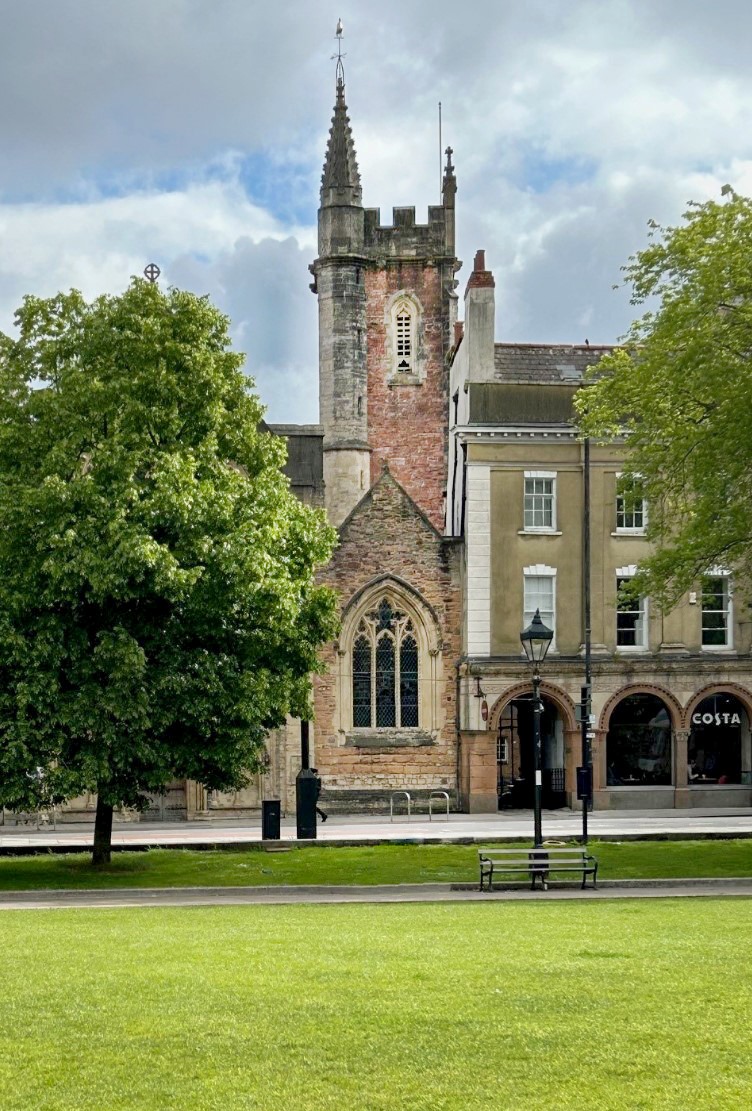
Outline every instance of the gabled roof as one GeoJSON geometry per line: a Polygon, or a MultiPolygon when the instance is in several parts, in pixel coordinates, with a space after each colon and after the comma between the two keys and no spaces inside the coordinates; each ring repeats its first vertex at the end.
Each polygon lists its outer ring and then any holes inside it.
{"type": "Polygon", "coordinates": [[[434,525],[430,519],[418,505],[397,479],[393,476],[385,462],[381,473],[374,484],[370,487],[344,520],[339,527],[340,538],[344,539],[346,532],[353,521],[365,511],[373,500],[375,495],[383,485],[391,485],[408,505],[416,517],[429,529],[433,536],[442,541],[448,539],[434,525]]]}

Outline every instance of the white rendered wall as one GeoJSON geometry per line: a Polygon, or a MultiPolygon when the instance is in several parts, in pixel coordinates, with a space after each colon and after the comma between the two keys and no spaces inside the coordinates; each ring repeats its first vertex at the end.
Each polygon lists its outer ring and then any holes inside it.
{"type": "Polygon", "coordinates": [[[490,611],[491,595],[491,546],[490,503],[491,473],[489,465],[468,464],[467,475],[466,531],[467,572],[466,585],[467,652],[471,656],[490,656],[491,615],[490,611]]]}

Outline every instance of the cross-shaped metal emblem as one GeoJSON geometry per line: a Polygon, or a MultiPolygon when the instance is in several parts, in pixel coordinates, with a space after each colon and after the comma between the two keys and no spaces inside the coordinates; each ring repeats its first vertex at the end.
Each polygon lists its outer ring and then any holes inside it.
{"type": "Polygon", "coordinates": [[[161,273],[160,268],[154,263],[149,263],[145,268],[143,272],[148,281],[155,283],[158,279],[161,273]]]}

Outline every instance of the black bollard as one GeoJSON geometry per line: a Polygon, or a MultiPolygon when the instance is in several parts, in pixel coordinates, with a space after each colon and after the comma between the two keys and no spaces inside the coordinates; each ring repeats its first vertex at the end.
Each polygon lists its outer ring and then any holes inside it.
{"type": "Polygon", "coordinates": [[[316,803],[318,798],[319,780],[310,767],[309,738],[309,721],[301,721],[301,769],[296,778],[296,813],[297,835],[298,839],[317,839],[316,803]]]}

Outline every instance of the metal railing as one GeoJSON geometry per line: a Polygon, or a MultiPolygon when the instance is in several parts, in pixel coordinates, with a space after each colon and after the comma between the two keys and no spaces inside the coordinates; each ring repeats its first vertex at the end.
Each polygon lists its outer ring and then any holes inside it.
{"type": "Polygon", "coordinates": [[[445,800],[446,808],[446,820],[449,821],[449,792],[442,790],[433,790],[429,796],[429,821],[431,821],[433,816],[432,813],[432,806],[434,799],[442,798],[445,800]]]}
{"type": "Polygon", "coordinates": [[[405,797],[407,801],[407,821],[410,822],[411,812],[411,804],[412,802],[410,793],[405,790],[393,792],[390,797],[390,822],[392,822],[394,818],[394,800],[398,797],[405,797]]]}

